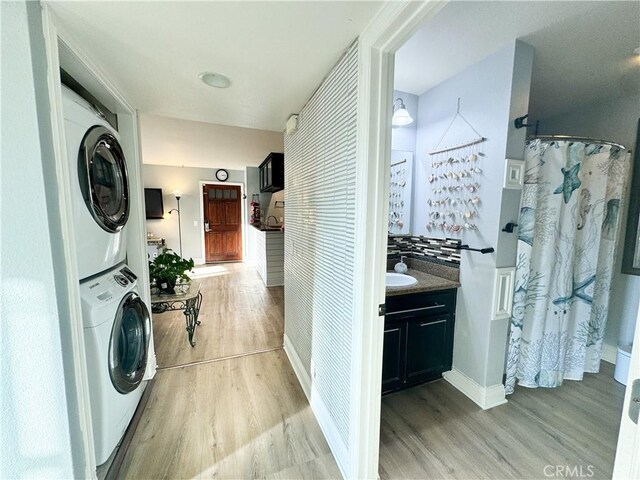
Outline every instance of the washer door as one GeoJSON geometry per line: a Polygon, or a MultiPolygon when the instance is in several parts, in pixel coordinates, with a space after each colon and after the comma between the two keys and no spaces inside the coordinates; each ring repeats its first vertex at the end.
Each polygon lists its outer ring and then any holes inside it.
{"type": "Polygon", "coordinates": [[[80,186],[85,203],[93,217],[101,228],[111,233],[116,233],[122,229],[126,223],[129,213],[129,200],[128,179],[125,159],[121,146],[111,131],[104,126],[95,126],[88,130],[84,137],[79,151],[78,162],[80,186]]]}
{"type": "Polygon", "coordinates": [[[148,309],[139,296],[134,293],[129,293],[123,299],[118,308],[111,334],[109,346],[109,373],[113,384],[117,391],[124,394],[128,393],[136,389],[143,379],[147,362],[147,355],[150,337],[150,317],[148,309]]]}

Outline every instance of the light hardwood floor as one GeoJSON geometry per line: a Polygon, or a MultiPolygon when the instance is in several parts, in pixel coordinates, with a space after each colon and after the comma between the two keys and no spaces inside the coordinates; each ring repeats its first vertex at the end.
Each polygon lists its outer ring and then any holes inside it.
{"type": "Polygon", "coordinates": [[[121,478],[141,479],[214,478],[238,479],[251,478],[338,478],[340,474],[304,394],[283,351],[270,352],[158,372],[154,388],[124,461],[120,474],[121,478]]]}
{"type": "MultiPolygon", "coordinates": [[[[119,474],[123,478],[218,478],[319,479],[340,478],[340,472],[283,350],[279,350],[158,371],[155,385],[119,474]]],[[[582,466],[585,475],[593,465],[593,478],[610,478],[625,388],[613,381],[611,364],[604,363],[600,375],[587,375],[582,383],[567,381],[561,388],[531,390],[519,387],[506,404],[485,412],[443,380],[385,397],[381,405],[380,478],[443,479],[478,479],[545,478],[545,466],[582,466]]],[[[214,276],[202,278],[204,298],[195,349],[188,346],[181,312],[153,316],[159,365],[168,366],[219,358],[282,346],[283,323],[283,289],[266,289],[253,269],[241,264],[229,264],[214,268],[214,276]]]]}
{"type": "Polygon", "coordinates": [[[203,300],[199,318],[201,324],[197,327],[195,337],[196,346],[192,347],[188,344],[184,315],[179,311],[153,315],[153,328],[156,356],[159,368],[181,365],[281,347],[283,343],[284,312],[283,307],[283,287],[266,288],[254,267],[241,263],[227,263],[207,266],[208,276],[196,278],[201,284],[203,300]]]}
{"type": "Polygon", "coordinates": [[[585,477],[604,479],[611,478],[625,387],[613,381],[613,365],[603,362],[600,374],[587,374],[582,382],[566,381],[561,387],[554,389],[529,389],[517,387],[507,404],[484,411],[445,381],[441,380],[383,398],[381,417],[380,466],[379,471],[381,479],[395,478],[454,479],[513,479],[545,478],[545,465],[580,466],[585,477]],[[589,466],[593,466],[593,477],[589,475],[589,466]]]}

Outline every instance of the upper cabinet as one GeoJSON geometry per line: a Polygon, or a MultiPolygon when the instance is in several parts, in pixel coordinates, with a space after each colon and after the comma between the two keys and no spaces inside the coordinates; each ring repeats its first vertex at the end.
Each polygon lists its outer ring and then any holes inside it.
{"type": "Polygon", "coordinates": [[[266,192],[273,193],[284,189],[284,155],[281,153],[275,153],[271,152],[266,158],[259,167],[260,192],[266,192]]]}

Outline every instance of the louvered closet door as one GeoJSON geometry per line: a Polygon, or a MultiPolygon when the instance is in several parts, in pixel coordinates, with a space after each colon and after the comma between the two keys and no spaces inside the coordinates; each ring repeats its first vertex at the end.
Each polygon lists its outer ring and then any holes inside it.
{"type": "Polygon", "coordinates": [[[285,232],[285,332],[308,373],[313,379],[313,387],[326,408],[347,452],[349,444],[353,313],[354,292],[355,210],[356,200],[355,183],[357,111],[357,44],[353,44],[300,113],[298,130],[290,135],[285,134],[286,225],[285,232]]]}
{"type": "Polygon", "coordinates": [[[237,261],[242,260],[241,206],[240,186],[204,185],[203,190],[204,219],[205,231],[205,258],[207,263],[219,261],[237,261]]]}

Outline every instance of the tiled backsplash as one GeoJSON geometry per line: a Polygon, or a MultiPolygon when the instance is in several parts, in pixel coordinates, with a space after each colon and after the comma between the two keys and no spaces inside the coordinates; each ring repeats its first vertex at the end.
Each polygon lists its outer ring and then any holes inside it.
{"type": "Polygon", "coordinates": [[[401,255],[405,255],[420,259],[444,262],[450,265],[460,266],[460,251],[454,247],[462,243],[459,239],[443,238],[435,238],[420,236],[414,236],[398,235],[388,237],[388,258],[392,258],[401,255]]]}

